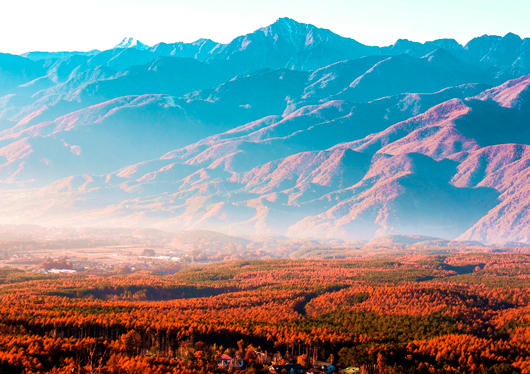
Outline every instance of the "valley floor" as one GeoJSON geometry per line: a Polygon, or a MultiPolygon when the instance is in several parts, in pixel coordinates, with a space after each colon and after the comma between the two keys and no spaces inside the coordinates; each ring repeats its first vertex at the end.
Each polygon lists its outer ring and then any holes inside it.
{"type": "Polygon", "coordinates": [[[339,260],[274,260],[227,262],[212,265],[187,267],[173,275],[153,275],[147,272],[112,276],[31,273],[9,268],[0,269],[0,373],[156,373],[269,372],[321,370],[403,373],[530,373],[530,256],[516,253],[455,253],[436,255],[415,255],[339,260]]]}

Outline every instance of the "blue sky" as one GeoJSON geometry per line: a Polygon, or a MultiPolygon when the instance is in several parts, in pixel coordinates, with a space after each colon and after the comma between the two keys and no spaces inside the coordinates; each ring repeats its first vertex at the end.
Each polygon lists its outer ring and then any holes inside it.
{"type": "Polygon", "coordinates": [[[422,42],[443,37],[454,38],[463,44],[475,36],[486,34],[503,35],[511,31],[523,37],[530,37],[530,0],[481,1],[477,0],[302,0],[196,0],[192,1],[176,0],[16,0],[3,3],[0,15],[0,52],[21,53],[32,50],[77,50],[106,49],[113,46],[126,36],[132,36],[149,45],[159,42],[193,41],[202,37],[209,38],[219,42],[227,42],[236,36],[250,32],[283,16],[331,30],[343,36],[350,37],[368,45],[390,45],[399,37],[422,42]]]}

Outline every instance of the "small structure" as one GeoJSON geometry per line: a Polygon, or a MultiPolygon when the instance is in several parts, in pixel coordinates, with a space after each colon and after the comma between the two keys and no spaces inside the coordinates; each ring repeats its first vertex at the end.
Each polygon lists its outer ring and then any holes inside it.
{"type": "Polygon", "coordinates": [[[243,360],[233,358],[225,354],[224,354],[218,358],[216,360],[219,367],[230,368],[239,368],[243,367],[244,363],[243,360]]]}
{"type": "Polygon", "coordinates": [[[231,357],[225,354],[224,353],[221,357],[217,358],[217,363],[219,367],[228,367],[232,359],[231,357]]]}
{"type": "Polygon", "coordinates": [[[337,371],[337,367],[330,363],[321,361],[316,361],[314,364],[314,368],[318,369],[327,374],[335,373],[337,371]]]}
{"type": "Polygon", "coordinates": [[[304,368],[299,364],[288,364],[284,365],[274,365],[270,366],[269,371],[272,374],[281,374],[285,373],[292,374],[303,374],[304,372],[304,368]]]}
{"type": "Polygon", "coordinates": [[[256,357],[258,362],[262,365],[266,363],[270,363],[270,360],[267,353],[255,351],[256,357]]]}

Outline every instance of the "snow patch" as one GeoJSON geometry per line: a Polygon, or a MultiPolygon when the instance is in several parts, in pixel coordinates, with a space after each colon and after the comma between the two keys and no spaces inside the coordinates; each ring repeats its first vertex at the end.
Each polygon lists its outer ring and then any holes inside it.
{"type": "Polygon", "coordinates": [[[126,37],[118,44],[113,48],[116,49],[120,49],[135,48],[141,50],[146,50],[150,48],[152,48],[151,47],[145,44],[134,38],[130,37],[126,37]]]}

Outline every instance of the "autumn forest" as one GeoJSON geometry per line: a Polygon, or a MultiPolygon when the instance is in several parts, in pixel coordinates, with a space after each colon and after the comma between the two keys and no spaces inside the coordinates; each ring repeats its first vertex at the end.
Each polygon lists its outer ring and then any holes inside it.
{"type": "Polygon", "coordinates": [[[271,371],[274,365],[299,365],[308,371],[317,362],[331,363],[336,370],[357,370],[368,373],[530,373],[530,256],[516,253],[456,253],[334,260],[272,260],[225,262],[218,264],[188,267],[172,275],[139,273],[120,275],[43,274],[4,268],[0,274],[0,373],[221,373],[230,372],[263,373],[271,371]]]}

